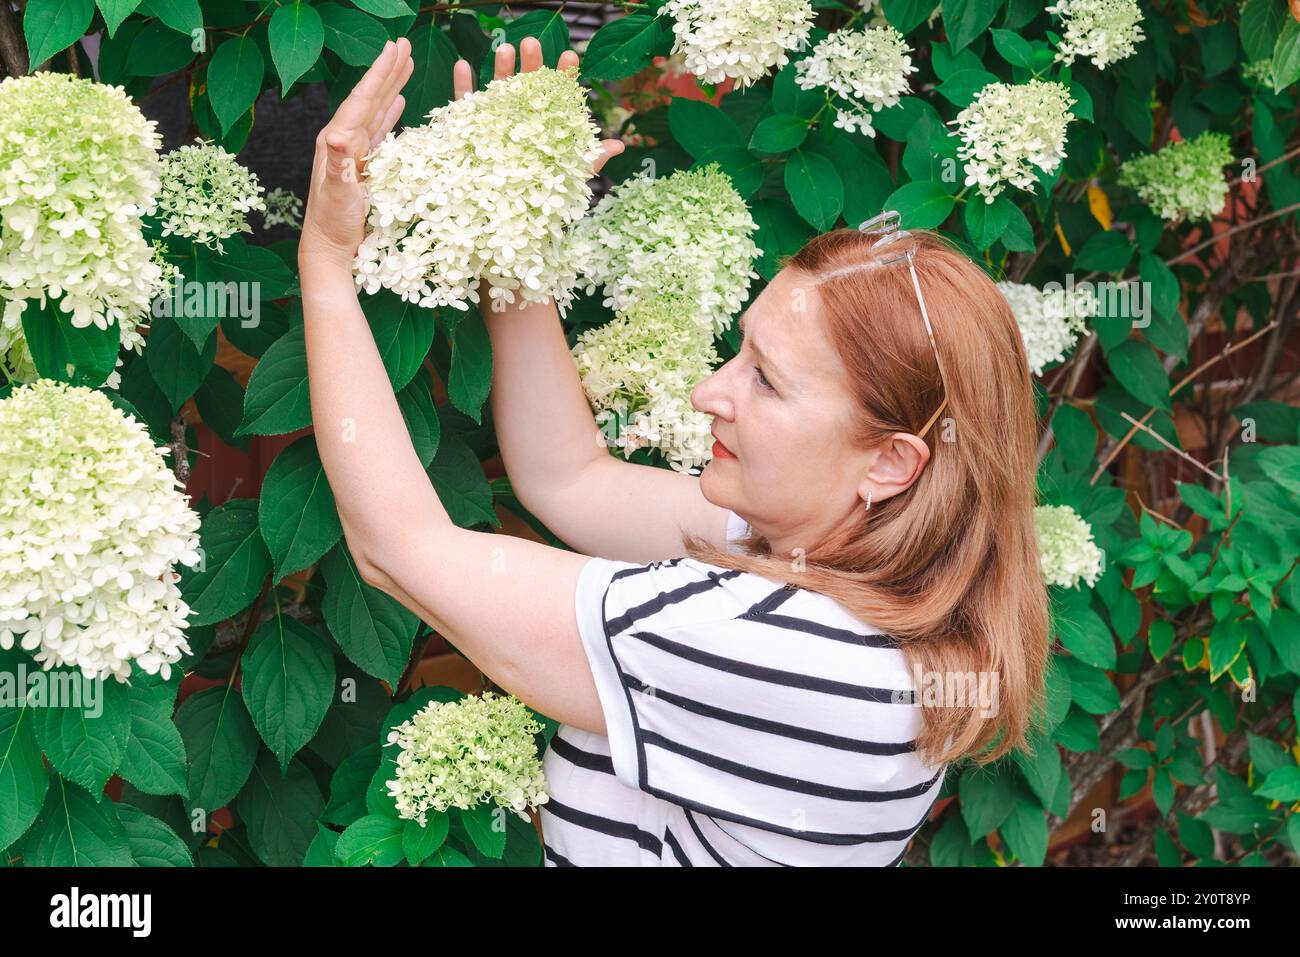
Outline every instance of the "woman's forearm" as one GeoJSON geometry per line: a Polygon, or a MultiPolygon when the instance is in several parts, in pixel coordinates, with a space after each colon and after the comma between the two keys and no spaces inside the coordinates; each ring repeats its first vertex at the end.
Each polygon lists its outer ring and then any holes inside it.
{"type": "Polygon", "coordinates": [[[415,451],[368,322],[362,311],[350,271],[305,251],[299,257],[311,407],[317,445],[351,551],[360,564],[376,566],[386,543],[392,544],[417,531],[424,534],[442,524],[453,527],[415,451]]]}
{"type": "Polygon", "coordinates": [[[496,433],[503,461],[516,494],[526,506],[545,492],[564,488],[587,464],[609,455],[589,407],[553,301],[525,306],[509,305],[501,312],[491,310],[484,289],[482,310],[491,340],[493,359],[491,401],[496,433]]]}

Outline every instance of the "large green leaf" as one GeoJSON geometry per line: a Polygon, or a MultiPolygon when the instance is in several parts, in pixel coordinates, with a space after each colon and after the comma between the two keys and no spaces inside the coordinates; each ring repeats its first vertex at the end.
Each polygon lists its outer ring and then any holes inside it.
{"type": "Polygon", "coordinates": [[[244,33],[225,40],[213,53],[207,69],[207,93],[223,135],[253,106],[261,91],[265,65],[261,50],[253,38],[244,33]]]}
{"type": "Polygon", "coordinates": [[[1123,387],[1133,396],[1146,404],[1168,412],[1171,408],[1169,390],[1170,386],[1168,374],[1154,351],[1146,344],[1134,339],[1129,339],[1121,343],[1108,354],[1107,358],[1112,372],[1123,387]]]}
{"type": "Polygon", "coordinates": [[[363,12],[335,3],[324,3],[317,8],[322,19],[325,48],[335,53],[345,64],[355,67],[369,67],[382,51],[384,45],[390,38],[382,24],[363,12]]]}
{"type": "Polygon", "coordinates": [[[784,182],[796,211],[815,229],[824,231],[832,227],[842,210],[844,203],[844,187],[838,171],[826,156],[799,148],[786,161],[784,172],[784,182]]]}
{"type": "Polygon", "coordinates": [[[304,569],[318,560],[339,540],[343,532],[333,494],[320,459],[314,435],[306,435],[296,440],[278,455],[267,471],[258,505],[258,524],[272,560],[274,585],[287,574],[304,569]]]}
{"type": "Polygon", "coordinates": [[[958,53],[988,28],[1001,5],[1000,0],[943,0],[941,5],[943,21],[952,53],[958,53]]]}
{"type": "Polygon", "coordinates": [[[1012,811],[1016,792],[1015,781],[1011,773],[1001,766],[996,765],[982,768],[970,767],[962,773],[958,783],[961,815],[968,827],[972,838],[983,837],[1002,825],[1012,811]]]}
{"type": "Polygon", "coordinates": [[[775,114],[760,121],[755,128],[748,144],[751,149],[767,153],[781,153],[794,149],[802,144],[807,137],[810,125],[804,118],[786,114],[775,114]]]}
{"type": "MultiPolygon", "coordinates": [[[[885,202],[885,208],[899,211],[901,228],[936,228],[947,219],[953,208],[954,198],[941,183],[930,180],[924,180],[907,183],[892,193],[885,202]]],[[[977,196],[972,202],[982,202],[977,196]]]]}
{"type": "Polygon", "coordinates": [[[720,109],[707,102],[674,96],[668,108],[668,120],[673,137],[682,148],[693,157],[698,158],[710,149],[720,146],[745,147],[745,139],[736,123],[720,109]]]}
{"type": "Polygon", "coordinates": [[[433,310],[421,307],[386,290],[381,291],[363,300],[364,311],[393,389],[400,390],[410,382],[426,358],[435,336],[437,324],[436,314],[433,310]]]}
{"type": "Polygon", "coordinates": [[[253,851],[264,864],[274,867],[302,867],[308,849],[316,834],[316,820],[324,808],[325,803],[313,775],[301,761],[291,761],[283,772],[270,752],[263,749],[235,803],[235,810],[247,827],[249,843],[253,851]]]}
{"type": "Polygon", "coordinates": [[[782,258],[797,252],[813,232],[786,201],[778,198],[760,198],[751,204],[751,214],[758,227],[754,239],[763,253],[754,266],[762,277],[770,281],[777,273],[782,258]]]}
{"type": "Polygon", "coordinates": [[[283,97],[285,91],[315,64],[321,53],[324,42],[324,28],[320,14],[309,4],[300,2],[279,6],[272,15],[268,29],[271,56],[281,81],[283,97]]]}
{"type": "Polygon", "coordinates": [[[210,818],[212,813],[228,804],[242,789],[250,774],[258,751],[258,735],[240,694],[227,684],[192,693],[182,704],[176,715],[176,724],[184,740],[189,764],[187,809],[200,809],[210,818]]]}
{"type": "Polygon", "coordinates": [[[427,471],[441,502],[451,518],[459,526],[468,527],[485,522],[497,526],[501,523],[493,508],[492,492],[477,456],[459,436],[443,430],[437,453],[427,471]]]}
{"type": "Polygon", "coordinates": [[[258,529],[257,501],[249,499],[236,499],[214,509],[204,518],[200,534],[202,563],[198,567],[184,573],[180,585],[183,597],[193,611],[188,624],[195,626],[217,623],[247,607],[259,593],[271,567],[270,555],[258,529]]]}
{"type": "Polygon", "coordinates": [[[293,432],[311,423],[311,413],[304,327],[299,325],[293,327],[268,348],[250,376],[245,397],[244,418],[237,434],[273,435],[293,432]]]}
{"type": "Polygon", "coordinates": [[[8,847],[28,829],[39,813],[46,794],[47,777],[34,731],[35,708],[12,706],[0,708],[0,847],[8,847]]]}
{"type": "Polygon", "coordinates": [[[132,859],[137,866],[148,867],[193,867],[193,858],[189,848],[172,827],[156,817],[129,804],[119,803],[116,807],[116,812],[127,838],[132,859]]]}
{"type": "Polygon", "coordinates": [[[23,18],[23,28],[28,50],[29,69],[33,71],[54,54],[65,49],[86,34],[91,23],[95,8],[94,0],[27,0],[23,18]]]}
{"type": "Polygon", "coordinates": [[[117,814],[117,806],[112,800],[102,800],[76,785],[57,776],[52,776],[44,807],[22,843],[24,865],[39,867],[130,867],[133,862],[128,836],[117,814]]]}
{"type": "Polygon", "coordinates": [[[281,768],[287,768],[294,755],[314,737],[331,705],[335,679],[333,655],[325,639],[308,626],[290,616],[279,614],[267,620],[255,631],[244,654],[242,691],[247,708],[262,738],[280,762],[281,768]]]}
{"type": "Polygon", "coordinates": [[[451,366],[447,384],[448,396],[453,405],[476,421],[481,422],[482,407],[490,391],[492,379],[492,350],[487,328],[482,316],[472,309],[458,321],[451,333],[451,366]]]}
{"type": "Polygon", "coordinates": [[[672,22],[668,17],[637,13],[613,19],[601,27],[589,41],[581,62],[581,73],[587,80],[612,81],[631,76],[650,64],[654,56],[668,54],[673,42],[672,22]]]}
{"type": "Polygon", "coordinates": [[[172,716],[173,707],[170,700],[133,687],[129,695],[128,706],[130,720],[125,752],[119,774],[142,792],[155,795],[186,795],[188,789],[185,745],[172,716]]]}
{"type": "Polygon", "coordinates": [[[404,822],[399,819],[377,815],[368,815],[349,826],[339,838],[335,851],[337,858],[347,866],[393,866],[403,859],[403,840],[404,822]]]}
{"type": "Polygon", "coordinates": [[[78,669],[56,669],[51,675],[59,675],[59,687],[67,689],[71,696],[63,706],[56,707],[50,702],[34,710],[34,727],[37,741],[52,765],[62,776],[98,796],[110,777],[118,768],[122,760],[129,732],[130,716],[126,686],[114,678],[87,680],[78,669]]]}
{"type": "Polygon", "coordinates": [[[403,126],[420,125],[433,109],[446,105],[453,98],[452,74],[454,65],[458,58],[457,52],[451,41],[443,31],[432,24],[424,24],[410,35],[414,66],[412,74],[402,91],[405,101],[401,122],[403,126]]]}
{"type": "Polygon", "coordinates": [[[328,585],[322,604],[322,613],[328,628],[347,657],[366,672],[395,686],[410,656],[419,621],[417,617],[394,599],[363,581],[355,563],[344,542],[340,542],[322,561],[321,568],[328,585]]]}
{"type": "Polygon", "coordinates": [[[209,334],[201,351],[197,349],[174,318],[163,315],[155,317],[151,325],[144,357],[152,378],[168,401],[174,414],[198,390],[214,363],[217,350],[217,336],[209,334]]]}
{"type": "Polygon", "coordinates": [[[62,300],[47,296],[43,307],[29,299],[22,313],[23,334],[31,351],[38,372],[41,376],[95,388],[102,384],[113,370],[120,348],[120,330],[115,320],[102,330],[93,324],[79,328],[72,326],[70,314],[61,312],[59,305],[62,300]]]}
{"type": "MultiPolygon", "coordinates": [[[[502,42],[511,44],[516,50],[514,69],[517,73],[520,68],[519,55],[520,42],[526,37],[536,37],[542,46],[544,66],[557,68],[559,56],[569,48],[570,40],[568,26],[560,11],[554,10],[538,9],[507,22],[502,31],[502,42]]],[[[479,84],[484,87],[494,76],[495,48],[486,53],[479,69],[479,84]]]]}

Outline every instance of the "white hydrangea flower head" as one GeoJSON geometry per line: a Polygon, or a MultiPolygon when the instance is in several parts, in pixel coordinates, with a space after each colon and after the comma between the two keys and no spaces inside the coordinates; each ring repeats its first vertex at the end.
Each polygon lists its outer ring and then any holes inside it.
{"type": "Polygon", "coordinates": [[[0,360],[24,382],[36,377],[22,332],[21,316],[29,299],[44,307],[47,295],[57,299],[59,312],[75,328],[120,326],[122,346],[134,348],[143,342],[135,327],[146,316],[162,270],[143,234],[142,216],[154,209],[160,185],[161,166],[158,153],[163,142],[155,121],[146,119],[121,86],[110,86],[69,74],[44,72],[0,80],[0,296],[5,308],[0,324],[0,360]]]}
{"type": "Polygon", "coordinates": [[[589,179],[602,148],[582,90],[572,73],[544,68],[492,81],[487,88],[430,111],[428,123],[388,135],[367,158],[363,177],[371,201],[366,234],[354,261],[355,282],[371,294],[383,287],[425,307],[452,306],[462,310],[479,301],[478,284],[485,279],[493,300],[538,302],[552,296],[562,315],[571,302],[577,269],[565,252],[565,230],[587,213],[591,195],[589,179]]]}
{"type": "Polygon", "coordinates": [[[695,302],[697,322],[716,335],[728,328],[747,297],[750,282],[759,276],[752,266],[760,251],[752,237],[758,226],[728,176],[713,163],[700,168],[676,171],[662,179],[640,174],[615,187],[573,231],[570,241],[571,259],[581,264],[588,294],[603,284],[605,305],[624,313],[642,300],[676,295],[695,302]]]}
{"type": "Polygon", "coordinates": [[[667,0],[662,10],[672,18],[675,40],[672,55],[681,54],[687,71],[695,75],[702,83],[715,84],[734,77],[738,88],[744,88],[764,76],[770,69],[783,67],[789,60],[789,52],[803,50],[812,28],[814,15],[811,0],[748,0],[742,3],[713,0],[667,0]]]}
{"type": "Polygon", "coordinates": [[[1158,152],[1141,155],[1125,162],[1119,168],[1118,183],[1129,186],[1165,220],[1210,219],[1224,208],[1230,185],[1223,175],[1223,166],[1234,162],[1228,134],[1206,131],[1194,139],[1171,142],[1158,152]]]}
{"type": "Polygon", "coordinates": [[[1056,0],[1055,4],[1045,7],[1045,12],[1056,15],[1063,20],[1065,32],[1054,59],[1070,64],[1079,56],[1089,57],[1096,68],[1100,70],[1133,54],[1137,45],[1144,37],[1140,24],[1143,18],[1136,0],[1056,0]]]}
{"type": "Polygon", "coordinates": [[[1029,284],[1001,281],[996,284],[1007,300],[1021,332],[1030,368],[1034,375],[1039,375],[1049,363],[1062,360],[1086,328],[1087,319],[1096,314],[1099,304],[1098,298],[1089,286],[1081,285],[1070,289],[1062,288],[1043,290],[1029,284]]]}
{"type": "Polygon", "coordinates": [[[443,812],[453,805],[465,811],[490,800],[528,820],[526,808],[543,804],[549,799],[541,762],[533,736],[544,728],[519,698],[487,691],[452,702],[432,701],[388,734],[387,745],[400,748],[396,761],[396,778],[385,783],[400,816],[426,826],[428,811],[443,812]]]}
{"type": "Polygon", "coordinates": [[[162,189],[158,201],[163,236],[174,234],[191,238],[195,242],[223,251],[222,240],[240,232],[251,232],[246,213],[266,210],[262,187],[256,176],[220,145],[202,139],[198,143],[184,145],[162,156],[163,172],[162,189]]]}
{"type": "Polygon", "coordinates": [[[295,229],[302,229],[303,201],[294,193],[281,187],[276,187],[265,195],[266,211],[264,217],[264,226],[269,228],[282,223],[295,229]]]}
{"type": "Polygon", "coordinates": [[[627,458],[639,448],[655,448],[674,470],[694,474],[712,457],[711,416],[695,409],[689,398],[695,386],[710,375],[719,360],[712,337],[694,313],[699,306],[686,297],[669,295],[642,299],[609,322],[581,334],[572,351],[597,423],[612,448],[619,448],[627,458]]]}
{"type": "Polygon", "coordinates": [[[1094,542],[1091,526],[1070,506],[1039,505],[1034,510],[1041,569],[1047,584],[1073,589],[1084,581],[1092,588],[1103,572],[1103,553],[1094,542]]]}
{"type": "Polygon", "coordinates": [[[0,648],[9,649],[18,643],[46,668],[76,666],[88,678],[113,676],[126,682],[133,666],[168,679],[172,665],[190,651],[183,629],[190,610],[177,587],[176,563],[192,567],[199,562],[199,519],[164,456],[172,450],[155,446],[145,426],[115,407],[103,392],[44,379],[17,388],[0,403],[0,648]]]}
{"type": "Polygon", "coordinates": [[[1066,127],[1072,118],[1069,109],[1075,101],[1063,83],[1034,79],[1024,84],[988,83],[950,124],[958,126],[957,134],[964,141],[958,148],[958,156],[966,165],[966,186],[976,185],[987,203],[992,203],[1008,184],[1033,192],[1036,183],[1034,169],[1053,174],[1065,156],[1066,127]]]}
{"type": "Polygon", "coordinates": [[[832,33],[815,46],[811,54],[796,64],[796,84],[803,89],[826,88],[841,100],[836,105],[835,127],[851,131],[857,130],[875,137],[871,113],[897,104],[910,85],[907,74],[917,71],[909,55],[911,50],[902,34],[890,25],[859,30],[840,30],[832,33]]]}

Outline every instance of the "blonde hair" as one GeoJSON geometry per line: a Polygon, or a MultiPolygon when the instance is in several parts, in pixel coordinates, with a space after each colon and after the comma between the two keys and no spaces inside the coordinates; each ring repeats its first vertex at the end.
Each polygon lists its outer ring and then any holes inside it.
{"type": "MultiPolygon", "coordinates": [[[[1040,573],[1033,513],[1036,497],[1036,417],[1031,378],[1021,335],[1008,304],[986,272],[936,232],[914,229],[916,269],[944,366],[948,407],[924,440],[932,450],[929,463],[909,490],[877,503],[803,557],[802,567],[771,554],[766,540],[753,531],[733,552],[686,534],[686,554],[702,562],[753,573],[829,596],[854,616],[894,636],[912,671],[941,676],[997,675],[998,698],[990,716],[972,702],[956,706],[924,706],[916,750],[925,762],[936,765],[967,756],[982,766],[1027,743],[1028,726],[1041,712],[1049,645],[1047,592],[1040,573]]],[[[853,229],[839,229],[813,238],[784,265],[808,276],[820,295],[826,331],[845,369],[857,413],[851,442],[870,449],[897,432],[918,432],[946,395],[905,261],[880,267],[869,239],[853,229]]]]}

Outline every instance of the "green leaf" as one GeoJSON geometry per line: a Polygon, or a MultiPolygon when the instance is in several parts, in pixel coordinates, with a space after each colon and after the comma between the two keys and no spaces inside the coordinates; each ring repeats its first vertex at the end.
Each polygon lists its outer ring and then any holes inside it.
{"type": "Polygon", "coordinates": [[[720,109],[707,102],[674,96],[668,108],[668,119],[672,136],[683,149],[694,158],[700,157],[707,151],[718,146],[745,147],[744,137],[736,123],[720,109]]]}
{"type": "Polygon", "coordinates": [[[935,6],[933,0],[882,0],[881,7],[888,22],[903,34],[909,33],[927,19],[933,11],[935,6]]]}
{"type": "Polygon", "coordinates": [[[429,382],[426,373],[417,377],[397,395],[397,400],[422,467],[428,468],[436,454],[440,439],[441,426],[433,401],[429,382]]]}
{"type": "Polygon", "coordinates": [[[998,82],[998,76],[982,69],[960,69],[950,75],[936,87],[936,91],[958,107],[964,107],[970,104],[981,90],[991,83],[998,82]]]}
{"type": "Polygon", "coordinates": [[[404,821],[386,816],[368,815],[348,827],[340,837],[335,849],[335,855],[345,866],[393,866],[403,859],[403,843],[404,821]]]}
{"type": "Polygon", "coordinates": [[[112,800],[104,800],[57,776],[53,775],[42,811],[23,841],[23,862],[28,867],[130,867],[133,862],[128,836],[117,814],[117,806],[112,800]]]}
{"type": "Polygon", "coordinates": [[[114,807],[127,838],[132,859],[135,865],[143,867],[194,867],[193,857],[189,848],[173,828],[163,821],[130,804],[119,803],[114,807]]]}
{"type": "Polygon", "coordinates": [[[1003,246],[1010,251],[1030,252],[1035,249],[1032,227],[1022,211],[1013,202],[1009,215],[1007,228],[1001,238],[1003,246]]]}
{"type": "Polygon", "coordinates": [[[394,599],[364,582],[344,542],[340,542],[322,561],[321,570],[329,584],[322,602],[322,614],[329,630],[346,656],[364,671],[395,686],[410,656],[419,622],[417,617],[394,599]]]}
{"type": "Polygon", "coordinates": [[[1229,669],[1245,649],[1247,633],[1238,620],[1221,620],[1212,628],[1209,641],[1210,676],[1212,681],[1216,679],[1229,669]]]}
{"type": "Polygon", "coordinates": [[[747,199],[761,187],[766,174],[765,168],[760,158],[742,147],[736,146],[718,146],[705,150],[691,168],[699,168],[714,164],[731,178],[734,187],[741,197],[747,199]]]}
{"type": "Polygon", "coordinates": [[[844,198],[843,184],[838,172],[828,158],[821,154],[799,149],[785,162],[784,183],[795,208],[805,221],[818,230],[830,230],[843,208],[844,198]]]}
{"type": "Polygon", "coordinates": [[[173,415],[196,392],[213,366],[217,350],[217,337],[210,333],[201,351],[197,349],[175,320],[168,315],[155,316],[150,328],[144,357],[152,377],[170,405],[173,415]]]}
{"type": "Polygon", "coordinates": [[[215,624],[245,608],[257,597],[271,568],[271,559],[258,529],[256,500],[237,499],[215,508],[204,517],[200,533],[202,562],[199,567],[183,573],[180,585],[182,595],[193,612],[187,623],[191,626],[215,624]]]}
{"type": "Polygon", "coordinates": [[[1123,233],[1116,231],[1100,231],[1093,234],[1078,252],[1075,259],[1075,266],[1080,269],[1108,273],[1121,273],[1132,259],[1134,249],[1131,241],[1123,233]]]}
{"type": "Polygon", "coordinates": [[[1148,645],[1154,660],[1159,662],[1167,655],[1173,645],[1174,631],[1172,624],[1166,620],[1160,619],[1152,622],[1149,628],[1148,637],[1148,645]]]}
{"type": "Polygon", "coordinates": [[[35,709],[18,705],[0,708],[0,796],[0,847],[9,847],[30,827],[40,811],[46,795],[48,779],[34,732],[35,709]]]}
{"type": "Polygon", "coordinates": [[[258,751],[258,736],[241,695],[228,684],[193,692],[181,705],[176,714],[176,724],[184,740],[189,764],[187,809],[200,809],[210,818],[213,812],[227,805],[243,788],[252,770],[258,751]]]}
{"type": "Polygon", "coordinates": [[[23,28],[28,50],[29,70],[34,71],[54,54],[65,49],[77,41],[88,32],[95,9],[94,0],[28,0],[23,17],[23,28]]]}
{"type": "Polygon", "coordinates": [[[430,23],[421,26],[410,37],[414,67],[412,75],[401,91],[406,100],[400,122],[404,126],[420,126],[431,111],[450,103],[454,94],[452,78],[454,65],[458,58],[456,49],[445,33],[430,23]]]}
{"type": "Polygon", "coordinates": [[[1074,471],[1084,470],[1092,461],[1097,447],[1098,433],[1088,414],[1073,405],[1061,404],[1053,415],[1051,426],[1056,442],[1068,467],[1074,471]]]}
{"type": "Polygon", "coordinates": [[[141,791],[153,795],[188,795],[185,744],[173,720],[171,702],[133,688],[129,695],[128,706],[130,721],[123,761],[118,773],[127,781],[141,791]]]}
{"type": "Polygon", "coordinates": [[[245,399],[244,389],[229,371],[214,363],[198,390],[194,394],[195,403],[202,421],[228,445],[246,452],[249,445],[249,437],[235,434],[242,418],[242,410],[245,399]]]}
{"type": "Polygon", "coordinates": [[[1014,203],[1003,194],[999,194],[991,205],[978,198],[965,202],[964,219],[967,231],[976,249],[985,250],[1002,237],[1010,221],[1014,203]]]}
{"type": "Polygon", "coordinates": [[[952,53],[957,54],[989,27],[1001,4],[999,0],[943,0],[941,5],[944,25],[952,53]]]}
{"type": "Polygon", "coordinates": [[[86,679],[77,670],[59,669],[55,673],[62,675],[77,695],[78,704],[55,707],[49,705],[35,709],[34,726],[37,741],[52,765],[61,775],[97,796],[121,763],[129,731],[130,717],[126,686],[114,679],[86,679]]]}
{"type": "Polygon", "coordinates": [[[1046,810],[1035,801],[1022,795],[1015,802],[1008,817],[1001,826],[1000,833],[1010,849],[1023,864],[1037,867],[1044,863],[1049,837],[1046,810]]]}
{"type": "Polygon", "coordinates": [[[626,78],[649,66],[655,55],[667,55],[673,43],[672,21],[667,17],[637,13],[615,19],[602,26],[589,41],[581,63],[581,75],[589,81],[612,81],[626,78]]]}
{"type": "Polygon", "coordinates": [[[273,567],[273,585],[281,581],[286,574],[307,568],[333,547],[343,533],[333,494],[320,459],[314,435],[305,435],[284,449],[274,460],[266,474],[259,502],[258,524],[271,556],[273,567]]]}
{"type": "MultiPolygon", "coordinates": [[[[140,6],[142,0],[98,0],[98,6],[104,18],[109,39],[113,37],[124,20],[140,6]]],[[[109,82],[103,78],[103,64],[101,59],[100,78],[102,82],[109,82]]],[[[197,0],[194,1],[197,6],[197,0]]]]}
{"type": "Polygon", "coordinates": [[[387,19],[408,16],[414,12],[406,0],[353,0],[356,6],[366,12],[378,17],[387,19]]]}
{"type": "Polygon", "coordinates": [[[1054,621],[1063,645],[1075,658],[1094,667],[1113,670],[1116,664],[1116,653],[1113,636],[1104,621],[1086,605],[1078,605],[1061,610],[1054,621]]]}
{"type": "Polygon", "coordinates": [[[1261,450],[1258,459],[1259,465],[1270,478],[1294,495],[1300,495],[1300,447],[1292,445],[1266,447],[1261,450]]]}
{"type": "Polygon", "coordinates": [[[458,809],[459,818],[474,845],[485,857],[500,859],[504,853],[507,834],[506,825],[506,814],[511,813],[491,802],[476,804],[468,810],[458,809]]]}
{"type": "Polygon", "coordinates": [[[777,114],[761,120],[754,130],[749,142],[749,148],[768,153],[781,153],[794,149],[802,144],[808,135],[809,126],[806,120],[797,116],[785,114],[777,114]]]}
{"type": "MultiPolygon", "coordinates": [[[[519,50],[521,41],[526,37],[536,37],[541,44],[544,65],[553,68],[557,68],[559,56],[569,48],[570,38],[567,24],[559,10],[538,9],[505,23],[503,42],[511,44],[516,50],[514,69],[517,73],[520,68],[519,50]]],[[[494,75],[493,63],[495,52],[494,47],[485,56],[479,72],[480,86],[484,86],[494,75]]]]}
{"type": "Polygon", "coordinates": [[[1289,804],[1300,800],[1300,767],[1293,764],[1273,770],[1261,785],[1256,788],[1256,793],[1262,797],[1273,800],[1277,800],[1289,804]]]}
{"type": "Polygon", "coordinates": [[[204,25],[203,15],[198,0],[145,0],[140,12],[146,15],[151,13],[172,29],[191,38],[195,30],[202,29],[204,25]]]}
{"type": "Polygon", "coordinates": [[[1255,61],[1272,56],[1276,40],[1282,30],[1287,17],[1287,5],[1276,0],[1249,0],[1243,6],[1240,13],[1240,37],[1247,61],[1255,61]]]}
{"type": "Polygon", "coordinates": [[[223,136],[253,106],[261,91],[265,65],[262,53],[256,42],[249,35],[243,34],[226,40],[213,53],[207,72],[207,91],[213,111],[219,123],[223,136]]]}
{"type": "Polygon", "coordinates": [[[303,862],[303,866],[338,866],[339,862],[336,855],[337,843],[340,835],[321,824],[317,822],[316,829],[316,834],[309,846],[303,862]]]}
{"type": "Polygon", "coordinates": [[[1134,397],[1145,404],[1168,412],[1171,408],[1169,393],[1170,385],[1168,375],[1156,354],[1147,344],[1130,338],[1111,350],[1107,358],[1111,370],[1121,385],[1134,397]]]}
{"type": "Polygon", "coordinates": [[[324,44],[324,27],[320,14],[310,5],[300,2],[279,6],[269,20],[268,34],[272,59],[281,81],[281,96],[318,61],[324,44]]]}
{"type": "Polygon", "coordinates": [[[369,783],[375,774],[380,763],[381,749],[378,744],[372,743],[350,756],[339,765],[331,780],[329,801],[321,815],[321,820],[345,827],[366,815],[366,794],[369,783]]]}
{"type": "Polygon", "coordinates": [[[160,21],[153,21],[144,25],[134,37],[126,56],[125,73],[132,77],[144,77],[161,76],[178,71],[193,61],[196,56],[192,40],[171,29],[160,21]]]}
{"type": "Polygon", "coordinates": [[[782,258],[797,252],[813,232],[784,199],[766,197],[755,200],[750,207],[751,214],[758,228],[754,236],[755,242],[762,251],[762,255],[755,264],[755,268],[764,279],[771,280],[778,270],[782,258]]]}
{"type": "Polygon", "coordinates": [[[407,820],[403,831],[402,846],[407,862],[412,866],[418,866],[443,845],[449,832],[450,814],[446,812],[434,812],[428,815],[428,824],[422,827],[416,820],[407,820]]]}
{"type": "Polygon", "coordinates": [[[335,678],[333,655],[327,642],[309,626],[292,617],[279,614],[263,623],[254,633],[244,654],[242,692],[251,717],[263,740],[279,760],[282,769],[288,767],[290,761],[315,735],[331,705],[335,678]]]}
{"type": "Polygon", "coordinates": [[[940,183],[925,180],[907,183],[892,193],[886,201],[885,207],[900,212],[900,228],[936,228],[947,219],[954,205],[954,198],[940,183]]]}
{"type": "Polygon", "coordinates": [[[1279,93],[1300,79],[1300,24],[1295,19],[1288,17],[1282,30],[1278,36],[1274,47],[1271,71],[1275,90],[1279,93]]]}
{"type": "Polygon", "coordinates": [[[467,527],[486,522],[499,527],[500,521],[493,508],[492,493],[477,456],[459,436],[444,431],[440,439],[438,451],[427,471],[441,502],[455,524],[467,527]]]}
{"type": "Polygon", "coordinates": [[[1029,42],[1012,30],[995,28],[990,31],[992,36],[994,47],[1002,58],[1014,66],[1030,68],[1033,62],[1034,52],[1029,42]]]}
{"type": "Polygon", "coordinates": [[[249,844],[259,860],[270,867],[297,867],[303,865],[308,849],[316,835],[316,821],[325,804],[313,775],[303,763],[295,760],[286,765],[283,772],[270,752],[262,750],[245,785],[235,801],[235,811],[247,828],[249,844]]]}
{"type": "Polygon", "coordinates": [[[237,434],[275,435],[296,431],[311,423],[311,411],[307,369],[304,327],[300,325],[293,327],[270,346],[251,373],[245,398],[243,421],[237,434]]]}
{"type": "Polygon", "coordinates": [[[324,3],[317,8],[322,20],[324,47],[339,56],[346,65],[357,67],[369,67],[381,52],[389,36],[383,25],[365,13],[334,3],[324,3]]]}
{"type": "Polygon", "coordinates": [[[81,329],[71,325],[70,315],[61,311],[58,304],[63,300],[47,296],[43,307],[34,300],[28,300],[22,314],[23,333],[40,376],[94,388],[102,385],[114,369],[120,346],[120,329],[115,319],[105,331],[92,324],[81,329]]]}
{"type": "Polygon", "coordinates": [[[843,215],[847,224],[854,227],[880,212],[886,199],[895,189],[889,170],[876,154],[861,149],[852,137],[838,133],[829,139],[823,137],[812,144],[825,153],[837,169],[844,186],[844,204],[843,215]]]}
{"type": "Polygon", "coordinates": [[[470,310],[456,325],[450,334],[451,346],[451,365],[447,385],[448,397],[455,407],[469,416],[477,423],[481,423],[482,407],[491,389],[493,362],[491,344],[486,325],[481,314],[476,310],[470,310]]]}
{"type": "Polygon", "coordinates": [[[981,768],[970,767],[962,773],[958,783],[961,815],[968,827],[972,838],[984,837],[1003,824],[1012,812],[1015,798],[1015,784],[1013,776],[1000,765],[981,768]]]}

